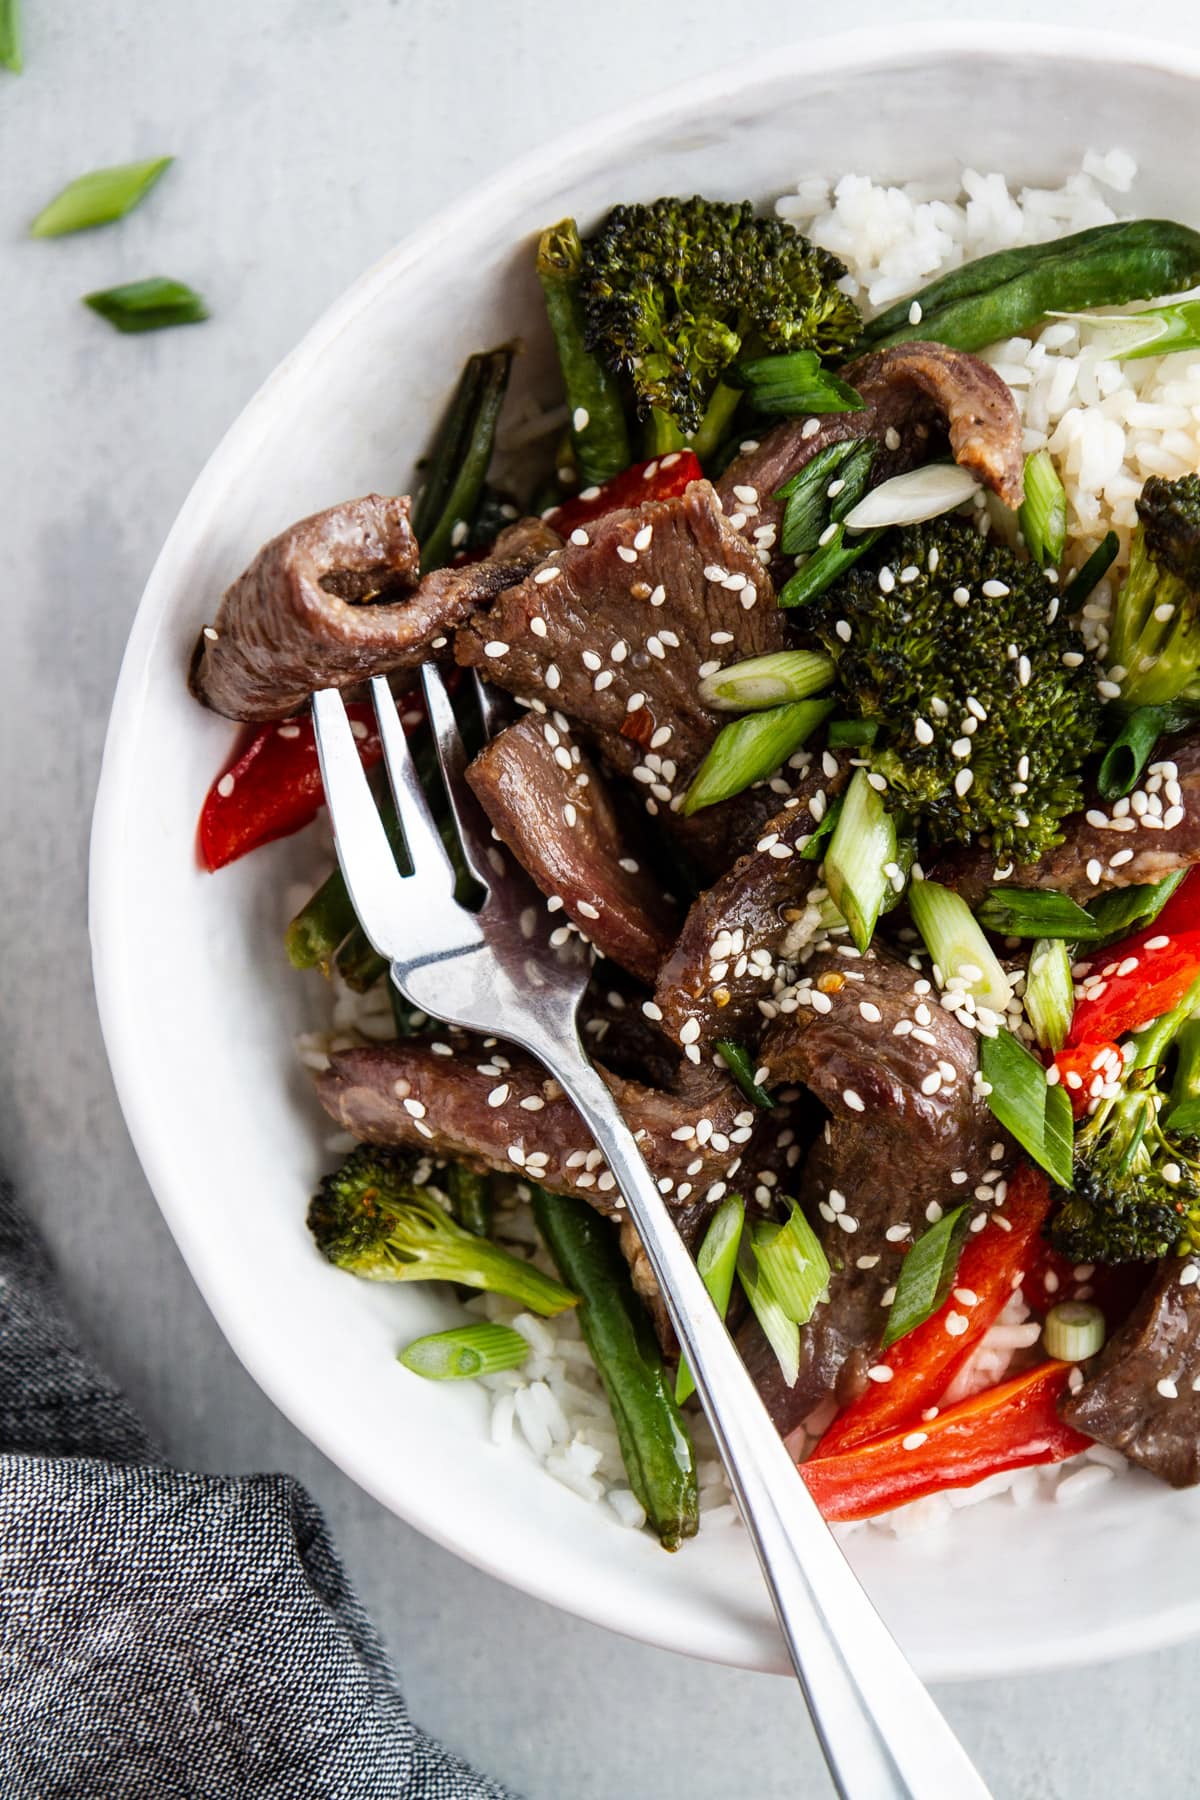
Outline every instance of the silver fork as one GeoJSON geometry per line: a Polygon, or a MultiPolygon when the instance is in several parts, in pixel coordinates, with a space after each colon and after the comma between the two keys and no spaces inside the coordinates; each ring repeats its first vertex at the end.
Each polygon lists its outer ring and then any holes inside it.
{"type": "MultiPolygon", "coordinates": [[[[421,675],[441,769],[467,866],[486,893],[478,913],[456,904],[454,871],[431,815],[386,680],[371,682],[385,760],[413,872],[400,874],[361,764],[339,692],[326,689],[313,697],[315,729],[337,854],[356,912],[371,943],[391,964],[391,979],[412,1004],[444,1022],[512,1040],[541,1061],[574,1103],[617,1181],[668,1306],[770,1591],[782,1633],[838,1793],[846,1800],[987,1800],[988,1790],[865,1594],[795,1469],[674,1225],[634,1138],[581,1042],[575,1013],[588,978],[589,959],[575,935],[551,945],[551,922],[541,898],[510,855],[500,853],[463,775],[467,757],[439,671],[426,664],[421,675]]],[[[484,689],[476,684],[487,730],[495,724],[484,689]]]]}

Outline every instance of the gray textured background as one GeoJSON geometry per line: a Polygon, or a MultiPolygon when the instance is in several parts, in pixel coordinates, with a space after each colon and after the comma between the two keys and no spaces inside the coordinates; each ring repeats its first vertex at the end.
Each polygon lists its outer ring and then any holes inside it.
{"type": "MultiPolygon", "coordinates": [[[[274,364],[345,284],[410,228],[501,162],[613,104],[736,54],[831,25],[907,17],[996,16],[1132,29],[1200,44],[1196,0],[1162,0],[1135,15],[1126,0],[860,1],[852,17],[796,0],[611,0],[587,10],[546,0],[458,0],[111,0],[63,6],[27,0],[27,70],[21,81],[0,73],[0,512],[4,525],[5,653],[0,671],[0,1147],[50,1238],[80,1322],[177,1460],[206,1469],[290,1468],[316,1492],[395,1654],[416,1717],[535,1800],[789,1799],[828,1791],[796,1694],[784,1682],[705,1667],[629,1644],[508,1591],[420,1539],[349,1484],[277,1414],[233,1359],[192,1286],[134,1160],[111,1090],[92,1004],[85,927],[86,837],[109,700],[136,599],[170,521],[218,436],[274,364]],[[147,204],[120,228],[46,244],[23,237],[28,218],[69,178],[90,166],[168,151],[181,159],[147,204]],[[119,338],[77,304],[81,292],[158,271],[194,281],[218,315],[207,327],[138,340],[119,338]]],[[[1188,1695],[1200,1675],[1200,1646],[1082,1673],[945,1690],[944,1706],[1004,1800],[1198,1793],[1188,1695]]]]}

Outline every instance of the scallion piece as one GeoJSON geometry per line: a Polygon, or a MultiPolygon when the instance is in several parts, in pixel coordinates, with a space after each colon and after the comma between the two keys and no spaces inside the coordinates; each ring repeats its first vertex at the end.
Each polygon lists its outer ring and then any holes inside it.
{"type": "Polygon", "coordinates": [[[884,1350],[922,1324],[940,1308],[952,1287],[969,1221],[967,1205],[963,1204],[946,1213],[914,1242],[903,1259],[882,1340],[884,1350]]]}
{"type": "Polygon", "coordinates": [[[765,1228],[761,1223],[742,1234],[737,1257],[737,1274],[747,1300],[776,1357],[787,1386],[794,1387],[799,1371],[799,1324],[790,1318],[765,1277],[753,1246],[753,1237],[765,1228]]]}
{"type": "Polygon", "coordinates": [[[848,412],[865,409],[865,403],[853,388],[822,367],[819,356],[813,350],[794,350],[759,357],[737,364],[730,378],[744,390],[753,411],[770,416],[792,416],[848,412]]]}
{"type": "Polygon", "coordinates": [[[778,544],[785,557],[812,553],[819,547],[820,537],[831,521],[839,521],[857,502],[865,489],[878,444],[872,439],[849,439],[823,449],[776,491],[774,498],[786,500],[778,544]]]}
{"type": "Polygon", "coordinates": [[[1065,895],[1052,890],[1022,889],[992,886],[976,911],[976,920],[987,930],[1000,935],[1027,938],[1056,938],[1085,940],[1095,935],[1095,923],[1092,914],[1065,895]]]}
{"type": "Polygon", "coordinates": [[[1174,871],[1157,883],[1134,885],[1126,888],[1112,889],[1090,902],[1087,910],[1092,922],[1092,939],[1101,941],[1120,938],[1136,927],[1140,929],[1151,924],[1190,871],[1185,867],[1174,871]]]}
{"type": "Polygon", "coordinates": [[[1136,784],[1149,761],[1166,721],[1166,708],[1158,706],[1143,706],[1135,709],[1125,721],[1119,734],[1110,746],[1101,762],[1097,783],[1100,794],[1106,800],[1118,799],[1130,792],[1136,784]]]}
{"type": "Polygon", "coordinates": [[[832,680],[834,669],[833,659],[822,651],[792,650],[751,658],[723,669],[701,680],[699,690],[700,698],[708,705],[719,711],[743,712],[768,708],[786,702],[804,699],[827,688],[832,680]]]}
{"type": "Polygon", "coordinates": [[[787,1316],[799,1325],[807,1324],[828,1289],[830,1265],[824,1250],[796,1201],[791,1200],[789,1219],[781,1225],[768,1221],[759,1222],[752,1230],[752,1247],[762,1275],[787,1316]]]}
{"type": "Polygon", "coordinates": [[[824,859],[824,880],[833,901],[849,928],[857,949],[866,952],[891,884],[886,868],[896,863],[897,839],[894,822],[864,768],[857,769],[850,783],[824,859]]]}
{"type": "Polygon", "coordinates": [[[85,295],[83,303],[123,333],[134,334],[205,321],[211,315],[202,297],[186,284],[166,277],[153,277],[85,295]]]}
{"type": "Polygon", "coordinates": [[[153,159],[95,170],[72,180],[36,217],[30,228],[33,237],[55,237],[112,222],[128,214],[147,194],[174,160],[171,155],[153,159]]]}
{"type": "Polygon", "coordinates": [[[1024,473],[1024,499],[1018,514],[1020,528],[1031,558],[1043,567],[1058,567],[1066,544],[1067,520],[1067,504],[1066,493],[1049,452],[1043,449],[1026,456],[1024,473]]]}
{"type": "Polygon", "coordinates": [[[1119,537],[1111,530],[1085,561],[1063,590],[1061,596],[1061,610],[1063,614],[1073,613],[1083,605],[1115,561],[1120,548],[1119,537]]]}
{"type": "Polygon", "coordinates": [[[777,594],[777,604],[784,609],[806,603],[824,592],[854,565],[881,535],[880,531],[869,532],[848,544],[846,540],[846,528],[844,523],[837,525],[832,537],[815,551],[777,594]]]}
{"type": "Polygon", "coordinates": [[[832,699],[807,699],[747,715],[722,728],[688,788],[682,811],[687,815],[726,799],[771,775],[798,750],[829,714],[834,704],[832,699]]]}
{"type": "Polygon", "coordinates": [[[1010,1031],[1001,1028],[995,1036],[981,1039],[981,1071],[988,1088],[987,1103],[996,1118],[1060,1187],[1071,1188],[1073,1124],[1071,1104],[1065,1089],[1060,1084],[1048,1085],[1043,1065],[1010,1031]]]}
{"type": "Polygon", "coordinates": [[[820,861],[825,853],[825,847],[835,828],[841,813],[844,802],[844,794],[840,794],[828,804],[821,819],[803,847],[797,853],[804,861],[820,861]]]}
{"type": "Polygon", "coordinates": [[[773,1097],[758,1081],[755,1062],[744,1047],[730,1039],[717,1039],[714,1046],[725,1062],[729,1071],[744,1094],[757,1106],[764,1109],[772,1109],[775,1104],[773,1097]]]}
{"type": "Polygon", "coordinates": [[[0,65],[16,75],[22,73],[23,65],[20,0],[0,0],[0,65]]]}
{"type": "Polygon", "coordinates": [[[1114,360],[1133,360],[1200,348],[1200,300],[1194,297],[1125,314],[1079,313],[1051,313],[1049,317],[1068,320],[1079,324],[1081,340],[1089,348],[1100,350],[1105,357],[1114,360]]]}
{"type": "Polygon", "coordinates": [[[1013,998],[1013,987],[991,948],[982,929],[961,895],[933,881],[913,882],[909,892],[909,905],[913,920],[933,960],[942,988],[957,986],[997,1014],[1002,1016],[1013,998]]]}
{"type": "Polygon", "coordinates": [[[878,726],[876,721],[864,719],[831,720],[828,728],[826,741],[829,749],[873,746],[878,734],[878,726]]]}
{"type": "Polygon", "coordinates": [[[475,1378],[518,1367],[529,1356],[529,1343],[517,1331],[499,1324],[481,1322],[424,1336],[415,1340],[399,1353],[398,1361],[413,1373],[432,1380],[451,1380],[475,1378]]]}
{"type": "Polygon", "coordinates": [[[415,510],[414,526],[421,548],[421,573],[445,566],[453,553],[456,529],[467,526],[476,510],[490,464],[498,420],[506,392],[513,355],[512,348],[505,346],[469,357],[435,443],[426,481],[415,510]]]}
{"type": "MultiPolygon", "coordinates": [[[[744,1203],[738,1195],[729,1195],[720,1205],[709,1223],[697,1255],[697,1267],[709,1295],[723,1320],[729,1307],[745,1216],[744,1203]]],[[[675,1392],[676,1403],[681,1406],[696,1388],[686,1357],[681,1357],[677,1373],[675,1392]]]]}
{"type": "Polygon", "coordinates": [[[1082,1362],[1098,1354],[1105,1342],[1106,1330],[1104,1314],[1097,1305],[1078,1301],[1063,1301],[1052,1306],[1046,1316],[1043,1329],[1043,1346],[1048,1356],[1059,1361],[1082,1362]]]}
{"type": "Polygon", "coordinates": [[[927,465],[894,477],[871,490],[847,513],[844,521],[847,531],[859,532],[920,522],[940,516],[969,500],[979,489],[979,483],[969,472],[955,464],[938,463],[927,465]]]}
{"type": "Polygon", "coordinates": [[[1164,1128],[1183,1137],[1200,1136],[1200,1030],[1200,1017],[1194,1016],[1182,1026],[1175,1037],[1176,1065],[1170,1096],[1170,1109],[1164,1121],[1164,1128]]]}
{"type": "Polygon", "coordinates": [[[1074,996],[1070,958],[1062,938],[1044,938],[1036,941],[1030,955],[1024,999],[1025,1008],[1039,1046],[1056,1053],[1062,1048],[1069,1031],[1074,1009],[1074,996]]]}

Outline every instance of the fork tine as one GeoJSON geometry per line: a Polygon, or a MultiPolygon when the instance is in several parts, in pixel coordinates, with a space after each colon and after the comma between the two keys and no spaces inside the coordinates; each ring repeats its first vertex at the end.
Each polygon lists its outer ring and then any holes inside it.
{"type": "MultiPolygon", "coordinates": [[[[467,756],[458,725],[440,670],[433,663],[422,665],[421,674],[428,715],[433,733],[439,764],[467,866],[477,881],[489,892],[494,884],[496,872],[488,855],[492,842],[489,823],[465,778],[467,756]]],[[[490,724],[485,714],[484,725],[490,736],[490,724]]]]}
{"type": "Polygon", "coordinates": [[[454,901],[455,873],[425,797],[387,680],[377,676],[370,684],[390,784],[413,873],[406,880],[406,892],[410,903],[443,904],[454,901]]]}
{"type": "Polygon", "coordinates": [[[313,694],[312,713],[322,778],[338,859],[355,911],[372,946],[391,961],[397,956],[396,929],[402,915],[404,878],[399,871],[364,770],[341,695],[337,689],[326,689],[313,694]]]}
{"type": "Polygon", "coordinates": [[[498,733],[505,723],[505,705],[496,687],[484,680],[477,669],[471,668],[468,673],[484,728],[485,737],[489,739],[498,733]]]}

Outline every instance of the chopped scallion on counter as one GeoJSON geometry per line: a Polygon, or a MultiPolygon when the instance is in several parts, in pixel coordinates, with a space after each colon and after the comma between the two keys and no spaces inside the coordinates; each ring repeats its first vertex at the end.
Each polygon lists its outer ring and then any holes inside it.
{"type": "Polygon", "coordinates": [[[23,62],[20,0],[0,0],[0,66],[15,74],[21,74],[23,67],[23,62]]]}
{"type": "Polygon", "coordinates": [[[34,237],[54,237],[109,223],[126,215],[142,200],[174,160],[171,155],[143,161],[94,170],[73,180],[39,213],[29,229],[34,237]]]}
{"type": "Polygon", "coordinates": [[[84,303],[122,333],[134,334],[205,321],[210,315],[204,299],[186,284],[164,277],[154,277],[85,295],[84,303]]]}

